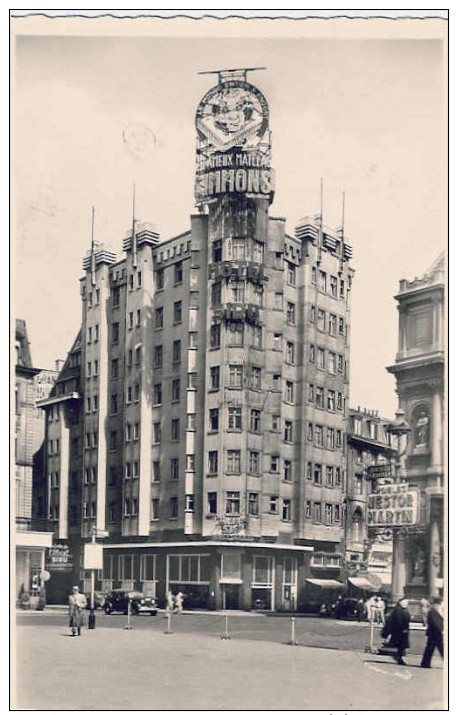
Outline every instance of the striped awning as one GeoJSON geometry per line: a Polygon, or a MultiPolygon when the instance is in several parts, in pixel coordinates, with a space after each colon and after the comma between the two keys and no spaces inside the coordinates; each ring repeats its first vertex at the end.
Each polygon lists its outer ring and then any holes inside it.
{"type": "Polygon", "coordinates": [[[371,582],[367,578],[363,577],[349,577],[348,580],[353,586],[362,590],[373,591],[377,590],[371,582]]]}
{"type": "Polygon", "coordinates": [[[311,584],[322,588],[337,589],[344,588],[344,584],[336,580],[332,579],[326,579],[310,578],[305,581],[311,584]]]}

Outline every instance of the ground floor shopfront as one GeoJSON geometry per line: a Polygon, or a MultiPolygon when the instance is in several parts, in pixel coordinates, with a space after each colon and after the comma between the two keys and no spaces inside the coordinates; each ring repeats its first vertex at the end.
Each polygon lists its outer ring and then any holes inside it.
{"type": "Polygon", "coordinates": [[[46,549],[50,547],[52,543],[52,534],[44,532],[24,531],[17,531],[15,535],[15,582],[16,598],[18,598],[23,594],[27,594],[30,596],[38,596],[42,587],[42,577],[45,567],[45,559],[46,549]]]}
{"type": "MultiPolygon", "coordinates": [[[[96,587],[104,592],[114,588],[138,589],[157,598],[160,605],[164,605],[169,589],[174,595],[180,591],[185,595],[185,608],[262,610],[296,611],[304,604],[307,578],[310,574],[310,558],[313,546],[291,546],[230,542],[208,542],[191,543],[136,544],[110,544],[104,546],[103,570],[97,573],[96,587]]],[[[83,586],[87,591],[90,586],[90,573],[84,572],[83,586]]]]}

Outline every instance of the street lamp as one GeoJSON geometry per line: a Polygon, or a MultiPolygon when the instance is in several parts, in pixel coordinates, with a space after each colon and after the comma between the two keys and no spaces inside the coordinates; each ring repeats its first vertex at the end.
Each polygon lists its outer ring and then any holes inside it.
{"type": "MultiPolygon", "coordinates": [[[[407,477],[406,466],[406,455],[407,451],[409,434],[411,430],[403,410],[399,408],[395,414],[396,419],[393,424],[389,426],[388,431],[397,438],[397,446],[395,458],[395,468],[394,481],[396,485],[405,482],[407,477]]],[[[406,582],[406,537],[404,533],[399,533],[399,528],[394,526],[393,534],[392,586],[393,596],[397,601],[404,596],[404,590],[406,582]]]]}
{"type": "Polygon", "coordinates": [[[406,480],[405,457],[407,451],[408,441],[408,436],[411,430],[406,418],[405,413],[402,409],[398,409],[395,414],[396,419],[393,424],[389,425],[387,429],[389,433],[394,435],[397,439],[397,446],[395,460],[395,473],[394,478],[395,484],[406,480]]]}

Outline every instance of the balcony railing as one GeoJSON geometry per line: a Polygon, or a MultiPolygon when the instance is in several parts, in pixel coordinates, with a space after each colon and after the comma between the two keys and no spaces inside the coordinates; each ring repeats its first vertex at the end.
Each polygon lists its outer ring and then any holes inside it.
{"type": "Polygon", "coordinates": [[[16,517],[15,522],[17,531],[27,531],[46,532],[50,532],[54,531],[54,527],[53,523],[46,519],[42,518],[16,517]]]}

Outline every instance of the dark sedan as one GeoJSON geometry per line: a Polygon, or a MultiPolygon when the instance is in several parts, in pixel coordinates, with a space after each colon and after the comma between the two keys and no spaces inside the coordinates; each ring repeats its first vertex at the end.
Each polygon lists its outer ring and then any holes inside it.
{"type": "Polygon", "coordinates": [[[116,589],[111,591],[107,594],[103,608],[107,615],[115,612],[128,613],[128,605],[130,600],[131,606],[131,611],[132,615],[139,615],[145,613],[154,616],[157,614],[157,607],[155,598],[151,596],[147,596],[140,592],[136,591],[129,591],[121,589],[116,589]]]}

